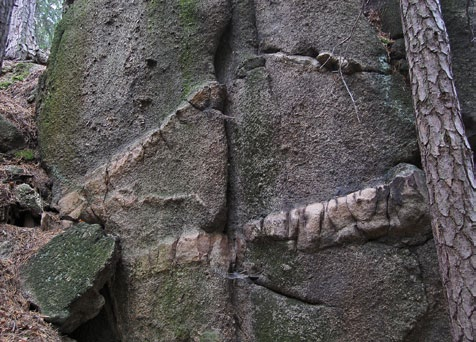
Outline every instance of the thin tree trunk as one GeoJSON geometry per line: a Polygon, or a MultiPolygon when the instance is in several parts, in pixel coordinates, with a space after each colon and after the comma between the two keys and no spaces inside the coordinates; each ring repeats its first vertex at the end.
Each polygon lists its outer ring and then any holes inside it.
{"type": "Polygon", "coordinates": [[[2,0],[0,3],[0,73],[2,67],[3,59],[5,51],[6,43],[9,29],[10,21],[11,16],[13,7],[13,0],[2,0]]]}
{"type": "Polygon", "coordinates": [[[35,36],[35,20],[36,0],[15,0],[15,6],[12,13],[10,27],[5,54],[5,58],[9,59],[22,60],[32,58],[35,56],[38,49],[35,36]]]}
{"type": "Polygon", "coordinates": [[[449,41],[438,0],[401,0],[401,12],[408,60],[410,67],[410,76],[419,142],[423,166],[427,179],[433,232],[438,254],[441,275],[447,296],[454,341],[476,341],[476,200],[472,153],[465,135],[460,108],[454,84],[451,66],[449,41]]]}

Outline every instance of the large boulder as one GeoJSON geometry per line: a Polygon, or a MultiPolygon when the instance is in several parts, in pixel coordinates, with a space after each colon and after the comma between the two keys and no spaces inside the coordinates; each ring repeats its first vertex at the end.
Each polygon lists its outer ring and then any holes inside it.
{"type": "Polygon", "coordinates": [[[83,323],[91,319],[97,315],[105,303],[105,299],[99,292],[114,273],[119,254],[117,238],[105,235],[100,225],[92,225],[81,223],[54,238],[34,255],[22,270],[23,287],[32,303],[38,307],[48,322],[55,324],[62,333],[71,333],[83,323]]]}
{"type": "Polygon", "coordinates": [[[39,135],[43,161],[55,179],[55,202],[63,218],[99,223],[121,237],[122,259],[110,290],[118,336],[123,340],[189,340],[242,341],[291,340],[353,341],[382,340],[405,341],[407,335],[428,342],[435,336],[447,337],[447,320],[435,312],[445,306],[434,273],[419,266],[420,260],[434,258],[421,172],[407,165],[386,176],[387,171],[401,163],[420,164],[410,94],[403,75],[391,72],[387,52],[372,24],[366,20],[360,2],[301,0],[277,1],[253,0],[113,1],[107,2],[79,0],[70,3],[58,30],[48,70],[42,84],[39,135]],[[424,324],[425,316],[439,320],[434,324],[424,324]],[[290,228],[290,218],[300,223],[290,228]]]}

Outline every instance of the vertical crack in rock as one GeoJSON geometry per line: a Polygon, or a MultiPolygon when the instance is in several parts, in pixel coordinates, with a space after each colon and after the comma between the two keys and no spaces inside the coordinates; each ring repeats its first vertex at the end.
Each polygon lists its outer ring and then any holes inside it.
{"type": "Polygon", "coordinates": [[[426,205],[411,182],[388,183],[358,190],[416,151],[411,106],[406,103],[401,80],[386,74],[381,57],[386,53],[366,21],[356,15],[361,5],[344,1],[193,0],[132,2],[121,0],[121,10],[111,12],[114,1],[102,8],[97,0],[75,3],[64,26],[60,27],[60,40],[46,87],[53,101],[48,105],[53,125],[43,134],[45,161],[69,181],[87,180],[65,196],[61,213],[77,219],[98,220],[123,238],[122,277],[116,291],[121,332],[126,340],[233,340],[265,340],[277,336],[284,340],[344,340],[353,332],[359,337],[384,323],[398,329],[388,329],[389,339],[399,340],[400,327],[413,319],[411,311],[418,311],[418,282],[412,285],[402,265],[409,261],[403,250],[432,238],[426,224],[426,205]],[[332,72],[341,69],[359,101],[363,121],[357,124],[345,90],[332,72]],[[328,297],[340,298],[340,289],[349,290],[345,313],[320,307],[320,303],[335,304],[328,297]],[[326,56],[334,62],[323,68],[319,60],[350,32],[354,35],[347,45],[326,56]],[[247,279],[260,273],[255,286],[248,282],[229,279],[236,274],[247,279]],[[72,74],[83,75],[80,83],[67,79],[72,74]],[[76,70],[66,64],[78,55],[76,70]],[[72,108],[64,106],[63,99],[74,99],[72,108]],[[380,312],[388,314],[393,319],[383,323],[380,312]],[[65,155],[52,145],[63,142],[65,155]],[[379,305],[379,301],[392,297],[391,305],[379,305]],[[95,17],[110,19],[102,26],[95,17]],[[84,142],[95,141],[86,149],[84,142]]]}

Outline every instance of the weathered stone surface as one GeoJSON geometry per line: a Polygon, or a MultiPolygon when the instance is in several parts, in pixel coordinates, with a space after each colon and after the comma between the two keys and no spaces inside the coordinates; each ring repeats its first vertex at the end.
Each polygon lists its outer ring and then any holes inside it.
{"type": "Polygon", "coordinates": [[[225,136],[223,115],[219,110],[223,104],[225,92],[223,87],[216,82],[208,82],[196,88],[187,101],[166,119],[159,129],[153,130],[130,146],[124,151],[113,156],[108,163],[87,174],[82,189],[67,193],[58,203],[61,217],[103,222],[108,228],[121,236],[122,266],[129,276],[121,280],[128,285],[123,296],[128,298],[127,302],[121,301],[117,304],[118,315],[121,319],[121,335],[131,339],[148,340],[160,333],[164,341],[180,338],[184,330],[196,337],[206,332],[212,322],[217,335],[222,340],[227,340],[233,330],[226,292],[228,285],[226,279],[213,276],[197,278],[196,272],[207,272],[212,275],[212,268],[225,273],[232,258],[226,236],[220,234],[223,230],[226,217],[227,147],[225,136]],[[199,288],[207,289],[188,302],[199,311],[189,314],[187,305],[164,311],[156,308],[170,305],[170,298],[164,293],[159,294],[153,289],[163,283],[170,284],[171,297],[178,299],[177,286],[192,294],[199,288]],[[197,309],[202,301],[208,302],[215,300],[216,304],[197,309]],[[150,326],[150,321],[161,321],[160,325],[150,326]],[[155,303],[154,307],[146,308],[145,303],[155,303]],[[180,317],[176,318],[176,312],[181,312],[180,317]],[[178,285],[178,281],[189,285],[178,285]],[[148,279],[144,286],[144,277],[148,279]]]}
{"type": "Polygon", "coordinates": [[[16,126],[15,126],[0,115],[0,152],[2,153],[11,152],[15,150],[20,149],[26,146],[26,142],[23,136],[16,126]]]}
{"type": "Polygon", "coordinates": [[[104,304],[105,300],[99,292],[104,285],[113,275],[118,257],[118,248],[117,239],[111,236],[105,236],[100,226],[81,223],[55,237],[34,256],[30,260],[22,271],[23,286],[31,301],[40,308],[41,312],[46,316],[46,320],[56,325],[63,333],[69,333],[75,330],[78,326],[97,315],[104,304]]]}
{"type": "Polygon", "coordinates": [[[254,337],[244,335],[242,340],[253,341],[275,341],[280,342],[305,340],[322,342],[343,341],[347,328],[342,320],[342,309],[329,307],[322,305],[315,305],[297,300],[266,289],[265,287],[255,286],[250,291],[250,301],[255,304],[249,312],[251,322],[247,323],[251,325],[254,332],[254,337]]]}
{"type": "Polygon", "coordinates": [[[266,66],[250,70],[246,78],[237,80],[229,87],[231,102],[228,111],[235,119],[230,124],[231,139],[230,148],[233,162],[231,187],[237,208],[230,213],[240,227],[243,223],[243,216],[252,217],[263,216],[274,210],[289,209],[299,204],[326,200],[334,196],[357,190],[364,183],[381,176],[391,167],[401,162],[409,162],[419,157],[414,133],[413,115],[408,95],[404,91],[402,79],[396,76],[367,72],[344,76],[357,102],[358,111],[356,112],[351,99],[339,76],[311,64],[303,64],[280,54],[268,54],[266,58],[266,66]]]}
{"type": "Polygon", "coordinates": [[[163,2],[159,1],[138,1],[121,0],[105,3],[101,1],[77,0],[69,6],[58,28],[49,63],[50,67],[43,85],[43,99],[40,112],[40,134],[42,156],[53,174],[65,185],[78,182],[85,173],[107,162],[110,158],[149,131],[157,129],[192,91],[194,87],[208,81],[214,81],[214,56],[222,34],[229,20],[230,5],[228,0],[163,2]]]}
{"type": "Polygon", "coordinates": [[[315,57],[321,52],[334,50],[339,55],[343,53],[352,54],[354,58],[362,59],[366,64],[371,64],[378,70],[379,58],[385,56],[385,52],[364,16],[359,14],[361,10],[361,3],[341,1],[334,2],[322,1],[296,1],[296,0],[277,2],[271,4],[265,0],[257,0],[256,5],[256,22],[260,40],[260,50],[264,52],[272,52],[281,51],[289,54],[304,55],[315,57]],[[342,43],[347,38],[347,45],[342,43]],[[349,35],[353,39],[348,39],[349,35]]]}
{"type": "Polygon", "coordinates": [[[22,210],[27,211],[36,217],[40,217],[43,211],[43,202],[41,196],[29,185],[24,183],[15,187],[14,193],[16,200],[18,204],[22,210]]]}
{"type": "MultiPolygon", "coordinates": [[[[476,60],[472,57],[476,52],[476,43],[472,32],[476,19],[475,4],[463,1],[443,0],[441,2],[445,23],[449,34],[452,53],[453,69],[458,96],[460,102],[467,135],[471,145],[474,151],[476,144],[476,112],[475,110],[476,96],[474,91],[476,79],[476,60]],[[473,26],[471,29],[468,23],[473,26]]],[[[366,9],[374,11],[381,19],[382,32],[389,33],[392,38],[400,40],[395,43],[400,45],[404,48],[402,40],[403,34],[400,17],[399,1],[395,0],[372,0],[366,3],[366,9]]]]}
{"type": "MultiPolygon", "coordinates": [[[[264,243],[252,244],[246,261],[254,263],[256,268],[261,272],[254,284],[242,285],[239,291],[238,297],[244,309],[254,313],[244,317],[246,329],[242,332],[244,340],[255,340],[264,341],[271,340],[288,341],[304,336],[310,340],[329,341],[406,341],[406,337],[418,324],[423,323],[428,312],[433,312],[430,308],[421,269],[416,256],[406,249],[399,249],[376,243],[340,248],[332,248],[314,253],[301,253],[284,242],[264,243]],[[321,329],[310,329],[317,326],[321,329]]],[[[446,331],[445,319],[434,324],[440,324],[442,331],[446,331]]],[[[439,337],[434,341],[446,341],[447,333],[439,337]]],[[[436,256],[433,248],[431,255],[436,256]]]]}
{"type": "Polygon", "coordinates": [[[413,330],[407,337],[407,341],[414,342],[451,341],[452,339],[449,329],[448,315],[449,315],[444,291],[441,285],[441,278],[439,272],[438,261],[435,255],[435,248],[433,240],[431,240],[414,249],[414,254],[418,259],[421,271],[421,278],[424,282],[426,295],[429,309],[413,330]]]}
{"type": "Polygon", "coordinates": [[[228,239],[221,234],[210,234],[191,230],[176,239],[164,239],[157,245],[141,251],[135,257],[132,263],[127,265],[127,269],[131,272],[125,280],[126,288],[116,289],[127,300],[128,306],[119,312],[119,318],[122,323],[123,334],[133,340],[154,340],[159,336],[159,341],[190,340],[199,339],[210,334],[216,337],[211,340],[222,341],[233,340],[234,335],[232,310],[229,287],[231,282],[225,277],[231,258],[228,239]]]}
{"type": "Polygon", "coordinates": [[[253,275],[254,282],[237,288],[241,311],[254,313],[243,318],[246,323],[243,336],[253,335],[256,340],[289,340],[304,336],[323,341],[447,341],[449,337],[447,316],[439,312],[446,307],[439,280],[436,255],[431,236],[428,213],[426,190],[422,171],[411,165],[402,164],[389,171],[386,182],[325,202],[315,203],[286,212],[273,213],[260,220],[250,221],[243,230],[247,245],[238,256],[243,273],[253,275]],[[308,331],[307,327],[316,325],[323,328],[308,331]],[[294,311],[293,306],[298,306],[299,315],[294,311]],[[338,332],[326,330],[341,327],[338,332]],[[265,319],[262,314],[273,319],[265,319]],[[434,321],[428,322],[430,316],[434,321]]]}
{"type": "Polygon", "coordinates": [[[251,242],[257,239],[270,240],[295,241],[298,250],[307,250],[327,248],[349,243],[362,243],[366,241],[381,238],[409,243],[417,243],[428,239],[431,235],[425,180],[423,172],[414,166],[407,164],[401,164],[389,172],[391,178],[386,183],[354,192],[344,196],[335,198],[326,202],[316,203],[293,209],[288,212],[272,213],[261,220],[249,222],[244,228],[244,234],[246,239],[251,242]]]}
{"type": "Polygon", "coordinates": [[[120,235],[123,252],[120,267],[109,289],[119,339],[135,341],[150,340],[280,341],[298,340],[335,341],[407,341],[406,336],[429,340],[448,331],[445,318],[434,313],[443,307],[438,282],[417,263],[435,252],[430,248],[418,254],[429,235],[423,191],[417,171],[409,166],[384,180],[385,173],[399,163],[419,163],[410,96],[403,75],[391,74],[387,53],[357,2],[234,0],[134,1],[116,0],[107,2],[76,0],[70,5],[62,22],[43,87],[40,114],[40,139],[44,161],[55,178],[56,199],[63,218],[103,223],[107,231],[120,235]],[[329,67],[322,64],[325,53],[335,62],[329,67]],[[435,324],[424,324],[425,317],[435,318],[435,324]]]}
{"type": "Polygon", "coordinates": [[[198,228],[208,232],[222,231],[226,214],[227,148],[222,113],[212,107],[223,97],[222,87],[216,81],[206,84],[194,93],[192,102],[203,96],[203,93],[217,93],[218,95],[201,99],[203,111],[199,111],[190,103],[185,103],[166,119],[160,128],[151,132],[124,151],[112,157],[108,163],[86,175],[83,189],[70,192],[60,199],[61,216],[89,221],[99,220],[107,225],[115,228],[115,232],[124,237],[123,247],[126,252],[132,249],[149,246],[152,242],[168,236],[179,236],[184,229],[198,228]]]}
{"type": "Polygon", "coordinates": [[[33,227],[39,225],[41,217],[47,204],[49,196],[48,178],[45,172],[41,169],[39,165],[27,165],[23,164],[20,166],[15,163],[4,162],[4,165],[0,166],[0,222],[18,225],[26,227],[33,227]]]}

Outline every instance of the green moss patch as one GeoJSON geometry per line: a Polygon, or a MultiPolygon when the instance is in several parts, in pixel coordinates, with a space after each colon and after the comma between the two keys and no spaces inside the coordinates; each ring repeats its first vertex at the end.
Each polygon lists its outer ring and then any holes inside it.
{"type": "Polygon", "coordinates": [[[10,68],[4,70],[4,74],[0,79],[0,90],[7,89],[11,85],[17,82],[25,80],[28,76],[33,66],[33,63],[19,63],[10,68]]]}
{"type": "Polygon", "coordinates": [[[33,150],[29,149],[26,149],[22,150],[15,152],[15,157],[26,161],[33,161],[35,158],[35,153],[33,150]]]}
{"type": "Polygon", "coordinates": [[[116,242],[114,238],[105,236],[100,226],[81,223],[55,237],[36,254],[28,263],[22,271],[25,287],[32,296],[35,302],[41,309],[42,313],[50,317],[52,321],[60,321],[66,319],[69,314],[69,305],[95,285],[94,283],[97,277],[109,264],[115,254],[116,242]]]}

